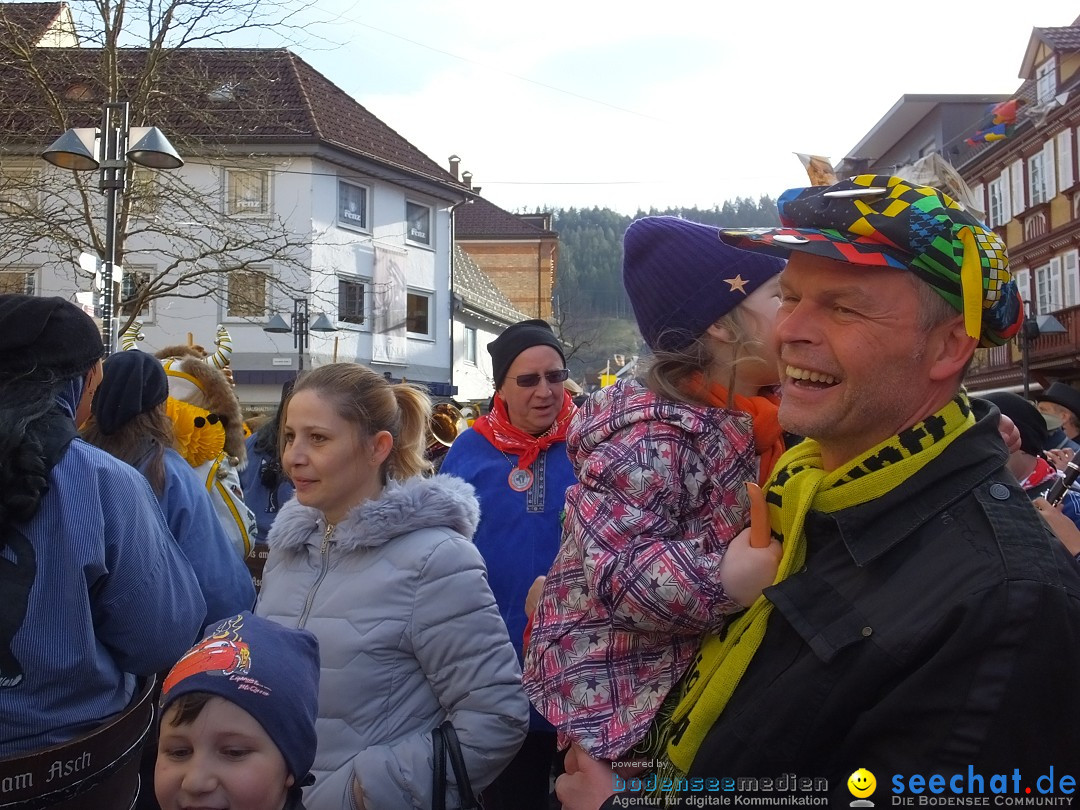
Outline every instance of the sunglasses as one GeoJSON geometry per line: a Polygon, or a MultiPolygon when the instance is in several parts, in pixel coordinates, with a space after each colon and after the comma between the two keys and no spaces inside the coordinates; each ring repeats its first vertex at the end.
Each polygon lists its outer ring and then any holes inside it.
{"type": "Polygon", "coordinates": [[[551,386],[565,382],[569,376],[569,370],[564,368],[559,370],[546,372],[542,374],[537,373],[520,375],[513,378],[519,387],[528,388],[534,387],[538,385],[542,376],[551,386]]]}

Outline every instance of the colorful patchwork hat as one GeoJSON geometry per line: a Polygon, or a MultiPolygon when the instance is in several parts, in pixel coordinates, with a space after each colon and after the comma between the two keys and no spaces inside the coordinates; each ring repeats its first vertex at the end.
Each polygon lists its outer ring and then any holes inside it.
{"type": "Polygon", "coordinates": [[[786,257],[793,251],[809,253],[855,265],[907,269],[914,273],[965,316],[966,332],[985,346],[1001,345],[1018,332],[1023,320],[1023,305],[1009,269],[1005,246],[997,235],[946,194],[932,187],[918,185],[894,176],[860,175],[829,186],[791,189],[781,194],[778,205],[782,228],[724,229],[720,237],[736,247],[786,257]]]}

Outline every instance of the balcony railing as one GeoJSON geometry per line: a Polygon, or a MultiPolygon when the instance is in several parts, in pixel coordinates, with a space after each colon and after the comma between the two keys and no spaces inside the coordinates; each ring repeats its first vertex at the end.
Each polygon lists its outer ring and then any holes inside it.
{"type": "MultiPolygon", "coordinates": [[[[1041,377],[1056,378],[1077,376],[1080,362],[1080,305],[1053,312],[1054,317],[1065,327],[1065,332],[1041,335],[1030,342],[1029,370],[1032,381],[1039,381],[1041,377]]],[[[969,388],[974,390],[1022,384],[1020,341],[1018,337],[1009,343],[992,349],[979,349],[965,380],[969,388]]]]}

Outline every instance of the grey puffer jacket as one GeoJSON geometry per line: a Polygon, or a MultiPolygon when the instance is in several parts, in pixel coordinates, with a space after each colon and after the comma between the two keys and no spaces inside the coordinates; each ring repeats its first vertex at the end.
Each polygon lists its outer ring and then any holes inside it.
{"type": "Polygon", "coordinates": [[[354,779],[361,785],[367,810],[431,807],[432,780],[432,729],[449,717],[458,733],[471,782],[477,791],[491,782],[517,751],[526,733],[528,710],[516,657],[488,584],[484,562],[470,539],[480,515],[472,487],[459,479],[442,475],[388,484],[379,500],[360,503],[338,525],[328,527],[321,512],[291,500],[281,510],[268,537],[270,551],[256,613],[285,625],[313,631],[320,641],[321,673],[314,785],[304,791],[307,810],[351,809],[354,779]]]}

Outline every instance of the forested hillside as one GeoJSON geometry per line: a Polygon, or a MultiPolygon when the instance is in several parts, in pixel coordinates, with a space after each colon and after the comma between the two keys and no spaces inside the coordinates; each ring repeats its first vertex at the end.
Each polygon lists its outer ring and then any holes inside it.
{"type": "Polygon", "coordinates": [[[779,224],[775,200],[763,195],[758,201],[747,198],[738,198],[710,209],[686,208],[640,211],[633,218],[605,208],[579,209],[555,209],[553,227],[559,234],[558,273],[555,294],[557,326],[571,348],[570,366],[575,378],[595,383],[595,374],[615,354],[629,355],[645,353],[633,321],[633,313],[622,289],[621,274],[623,233],[633,220],[645,216],[668,215],[713,225],[729,227],[765,227],[779,224]]]}

